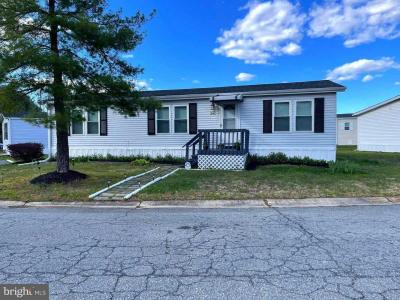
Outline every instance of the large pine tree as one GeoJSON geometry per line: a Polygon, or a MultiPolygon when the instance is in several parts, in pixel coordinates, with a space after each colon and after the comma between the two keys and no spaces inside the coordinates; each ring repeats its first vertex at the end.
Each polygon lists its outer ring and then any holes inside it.
{"type": "Polygon", "coordinates": [[[44,105],[52,107],[54,114],[43,122],[55,125],[57,140],[57,173],[69,173],[69,157],[68,134],[69,125],[76,115],[75,110],[93,111],[108,107],[128,116],[135,116],[137,112],[158,105],[154,102],[141,100],[139,91],[135,88],[135,78],[143,69],[131,65],[124,60],[122,55],[133,50],[143,39],[142,25],[147,21],[147,17],[139,12],[129,17],[123,17],[121,12],[110,11],[105,0],[0,0],[0,88],[6,91],[10,100],[15,95],[23,94],[44,105]]]}

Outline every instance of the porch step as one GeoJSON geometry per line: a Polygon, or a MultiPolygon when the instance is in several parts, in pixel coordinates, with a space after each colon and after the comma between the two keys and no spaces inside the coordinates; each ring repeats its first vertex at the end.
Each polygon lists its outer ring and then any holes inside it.
{"type": "Polygon", "coordinates": [[[97,201],[118,201],[127,200],[145,188],[161,180],[177,171],[180,167],[169,165],[162,165],[149,171],[132,177],[113,185],[109,188],[104,189],[96,193],[89,196],[90,199],[97,201]]]}

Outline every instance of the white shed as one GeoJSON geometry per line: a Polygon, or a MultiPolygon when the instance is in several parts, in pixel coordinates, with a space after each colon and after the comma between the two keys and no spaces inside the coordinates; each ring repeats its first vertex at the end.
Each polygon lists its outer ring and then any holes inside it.
{"type": "Polygon", "coordinates": [[[0,144],[2,144],[3,149],[7,154],[8,152],[7,146],[11,144],[26,143],[39,143],[43,145],[45,154],[49,154],[49,130],[42,125],[38,125],[34,124],[23,118],[17,117],[5,116],[0,114],[2,120],[0,120],[0,125],[2,129],[2,136],[0,140],[0,144]]]}
{"type": "Polygon", "coordinates": [[[400,152],[400,95],[399,95],[392,98],[362,110],[353,115],[357,117],[358,123],[358,150],[363,151],[395,152],[400,152]]]}
{"type": "Polygon", "coordinates": [[[337,145],[357,145],[357,117],[350,113],[348,114],[338,114],[337,117],[337,145]]]}

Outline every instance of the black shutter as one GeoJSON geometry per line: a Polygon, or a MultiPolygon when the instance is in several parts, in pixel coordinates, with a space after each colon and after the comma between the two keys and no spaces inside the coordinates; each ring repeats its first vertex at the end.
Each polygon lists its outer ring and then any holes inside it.
{"type": "Polygon", "coordinates": [[[324,106],[325,99],[323,98],[315,98],[314,101],[314,132],[317,133],[324,133],[324,124],[325,120],[324,115],[325,111],[324,106]]]}
{"type": "Polygon", "coordinates": [[[189,103],[189,134],[197,134],[197,103],[189,103]]]}
{"type": "Polygon", "coordinates": [[[155,110],[153,109],[149,109],[147,115],[148,113],[148,135],[155,135],[155,110]]]}
{"type": "Polygon", "coordinates": [[[272,100],[264,100],[263,103],[263,133],[272,133],[272,100]]]}
{"type": "Polygon", "coordinates": [[[108,125],[107,108],[104,108],[100,110],[100,135],[103,136],[107,136],[108,134],[108,125]]]}

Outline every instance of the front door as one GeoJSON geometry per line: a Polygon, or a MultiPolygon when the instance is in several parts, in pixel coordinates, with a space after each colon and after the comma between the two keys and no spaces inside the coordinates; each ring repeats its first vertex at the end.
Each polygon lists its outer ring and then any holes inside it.
{"type": "Polygon", "coordinates": [[[223,113],[222,115],[223,119],[222,121],[223,129],[236,129],[236,109],[235,104],[228,104],[230,105],[225,105],[223,108],[223,113]]]}

